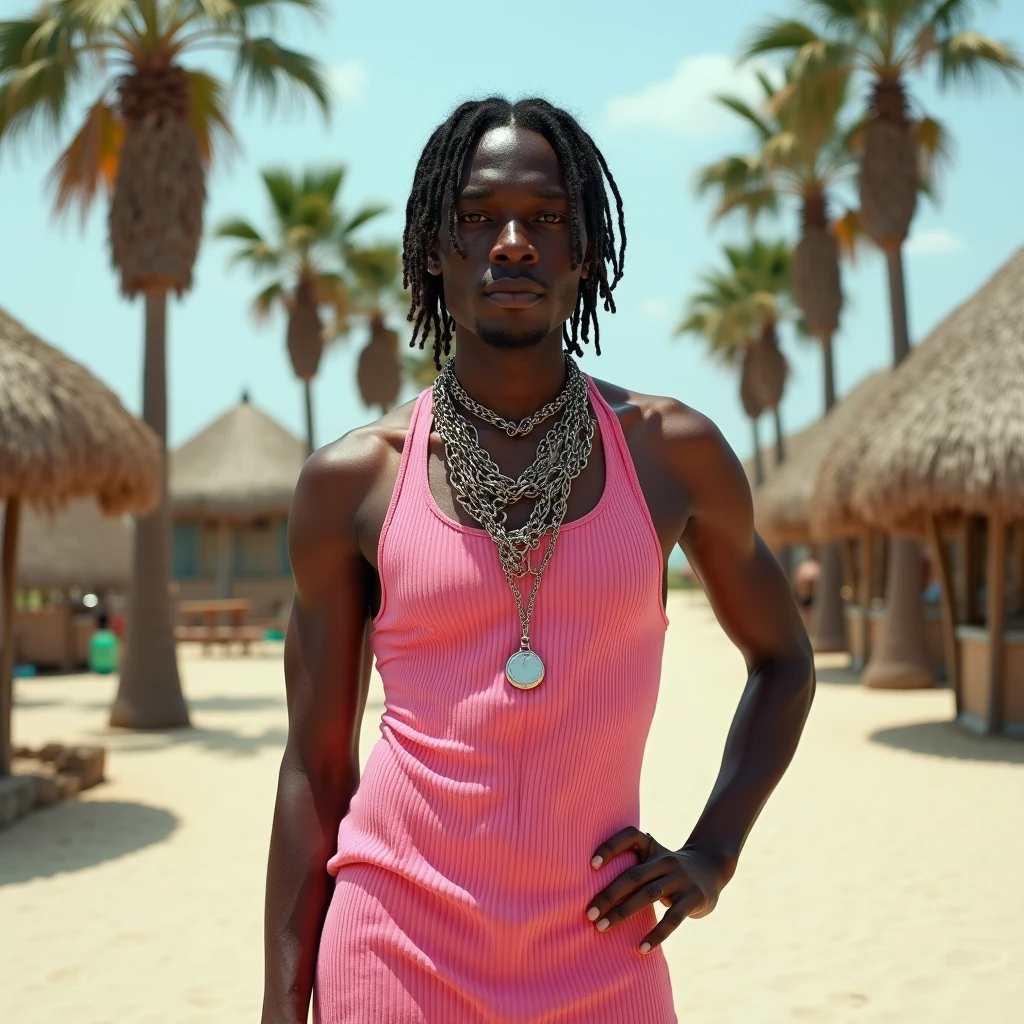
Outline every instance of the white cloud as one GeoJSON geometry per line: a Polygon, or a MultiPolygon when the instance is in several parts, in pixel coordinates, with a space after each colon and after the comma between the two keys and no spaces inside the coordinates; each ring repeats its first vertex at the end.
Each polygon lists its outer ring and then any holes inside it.
{"type": "Polygon", "coordinates": [[[680,61],[668,79],[650,84],[638,92],[610,97],[606,110],[606,123],[609,128],[638,128],[651,129],[665,134],[697,138],[710,138],[732,133],[741,123],[735,115],[713,99],[716,94],[727,93],[756,104],[763,96],[763,91],[755,76],[756,65],[751,63],[737,68],[735,59],[727,55],[710,53],[686,58],[680,61]]]}
{"type": "Polygon", "coordinates": [[[354,61],[335,65],[329,69],[328,76],[335,98],[342,103],[359,103],[363,100],[367,75],[366,68],[361,62],[354,61]]]}
{"type": "Polygon", "coordinates": [[[965,247],[962,241],[950,231],[939,228],[916,232],[910,236],[905,246],[905,252],[910,255],[917,256],[937,256],[953,254],[964,251],[965,247]]]}
{"type": "Polygon", "coordinates": [[[670,304],[666,299],[659,297],[647,298],[640,304],[639,309],[640,315],[645,318],[654,319],[660,318],[667,315],[670,311],[670,304]]]}

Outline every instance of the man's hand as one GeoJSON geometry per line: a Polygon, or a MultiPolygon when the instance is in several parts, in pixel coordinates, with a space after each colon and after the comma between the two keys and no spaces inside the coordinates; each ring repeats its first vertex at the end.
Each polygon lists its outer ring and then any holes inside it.
{"type": "Polygon", "coordinates": [[[611,858],[629,850],[636,851],[642,861],[624,872],[594,898],[586,912],[588,919],[595,922],[598,931],[604,931],[614,927],[645,907],[659,901],[669,908],[662,919],[640,944],[639,951],[646,954],[662,943],[687,917],[698,918],[711,914],[728,879],[722,867],[709,855],[687,848],[674,853],[645,833],[630,825],[598,847],[591,862],[591,867],[598,868],[611,858]]]}

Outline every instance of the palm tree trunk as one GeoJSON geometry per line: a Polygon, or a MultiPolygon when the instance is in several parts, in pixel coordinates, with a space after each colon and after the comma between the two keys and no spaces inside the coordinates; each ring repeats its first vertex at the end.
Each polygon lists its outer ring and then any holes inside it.
{"type": "Polygon", "coordinates": [[[885,251],[888,272],[893,338],[893,365],[897,366],[910,354],[910,347],[902,253],[902,246],[897,246],[885,251]]]}
{"type": "MultiPolygon", "coordinates": [[[[873,651],[862,678],[869,687],[906,689],[926,687],[935,684],[925,639],[923,599],[922,557],[920,545],[914,540],[894,536],[890,538],[886,591],[886,614],[878,644],[873,651]]],[[[910,354],[909,334],[901,246],[894,246],[885,251],[889,280],[893,343],[893,362],[896,367],[910,354]]]]}
{"type": "Polygon", "coordinates": [[[12,736],[14,639],[13,633],[15,592],[17,577],[17,558],[21,503],[19,498],[9,498],[6,503],[4,521],[2,549],[2,566],[0,583],[2,603],[2,629],[0,655],[0,777],[10,774],[13,751],[12,736]]]}
{"type": "Polygon", "coordinates": [[[781,465],[785,460],[786,455],[785,448],[785,440],[782,426],[780,408],[777,404],[773,410],[775,429],[776,466],[781,465]]]}
{"type": "MultiPolygon", "coordinates": [[[[812,648],[818,653],[844,651],[847,646],[844,606],[841,594],[842,584],[842,559],[839,544],[834,541],[822,546],[820,557],[820,575],[812,618],[811,631],[812,648]]],[[[821,338],[823,361],[824,391],[824,408],[826,415],[836,403],[832,333],[824,333],[821,338]]]]}
{"type": "Polygon", "coordinates": [[[311,455],[315,451],[313,420],[312,397],[312,381],[307,378],[304,382],[305,407],[307,442],[307,457],[311,455]]]}
{"type": "Polygon", "coordinates": [[[759,437],[759,421],[758,417],[750,417],[754,449],[754,457],[755,485],[760,486],[764,481],[764,470],[761,447],[759,437]]]}
{"type": "Polygon", "coordinates": [[[134,728],[164,728],[189,726],[189,717],[178,674],[170,593],[170,519],[167,498],[167,439],[166,339],[167,289],[148,289],[145,293],[145,354],[144,358],[143,419],[160,437],[164,453],[160,504],[150,515],[136,519],[132,583],[127,637],[118,691],[110,716],[110,725],[134,728]]]}
{"type": "Polygon", "coordinates": [[[829,333],[824,335],[821,339],[823,358],[824,388],[824,410],[826,414],[832,409],[836,402],[834,367],[833,335],[829,333]]]}
{"type": "Polygon", "coordinates": [[[929,687],[934,684],[934,675],[930,667],[925,636],[923,609],[923,567],[920,545],[915,541],[900,537],[891,537],[886,590],[886,613],[877,649],[873,650],[862,679],[869,687],[891,689],[908,689],[929,687]]]}

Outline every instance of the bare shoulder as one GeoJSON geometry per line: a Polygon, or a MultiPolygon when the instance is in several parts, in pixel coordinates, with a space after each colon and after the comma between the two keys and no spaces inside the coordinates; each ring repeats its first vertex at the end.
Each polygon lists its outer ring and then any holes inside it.
{"type": "Polygon", "coordinates": [[[689,462],[695,458],[709,461],[736,459],[718,427],[709,417],[677,399],[638,392],[612,383],[594,379],[599,391],[615,412],[629,441],[634,440],[655,450],[670,463],[680,458],[689,462]]]}
{"type": "Polygon", "coordinates": [[[350,431],[338,439],[320,448],[307,459],[300,473],[293,498],[290,519],[290,542],[292,546],[321,548],[324,543],[351,544],[357,540],[360,518],[365,506],[383,491],[391,493],[416,400],[395,408],[375,421],[350,431]]]}

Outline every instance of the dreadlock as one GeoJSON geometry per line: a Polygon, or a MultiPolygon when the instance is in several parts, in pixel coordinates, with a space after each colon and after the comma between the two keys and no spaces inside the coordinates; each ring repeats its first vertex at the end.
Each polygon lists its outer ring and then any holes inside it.
{"type": "Polygon", "coordinates": [[[434,365],[440,370],[442,355],[449,356],[455,322],[446,309],[442,279],[427,272],[427,254],[439,234],[443,203],[448,202],[448,232],[454,252],[467,258],[456,220],[456,193],[466,156],[478,139],[491,128],[515,125],[541,133],[555,150],[565,176],[569,197],[573,250],[571,266],[573,271],[585,261],[578,213],[581,205],[592,257],[589,276],[580,279],[576,306],[562,333],[568,351],[582,356],[580,341],[588,342],[592,325],[595,351],[600,356],[600,338],[597,311],[599,298],[606,312],[615,313],[612,291],[622,276],[626,243],[622,199],[604,157],[589,135],[570,114],[540,98],[523,99],[513,104],[499,96],[461,104],[432,134],[419,158],[407,207],[403,246],[403,286],[410,289],[411,301],[408,319],[415,324],[409,347],[423,347],[428,335],[433,337],[434,365]],[[612,215],[604,179],[615,198],[616,219],[612,215]]]}

